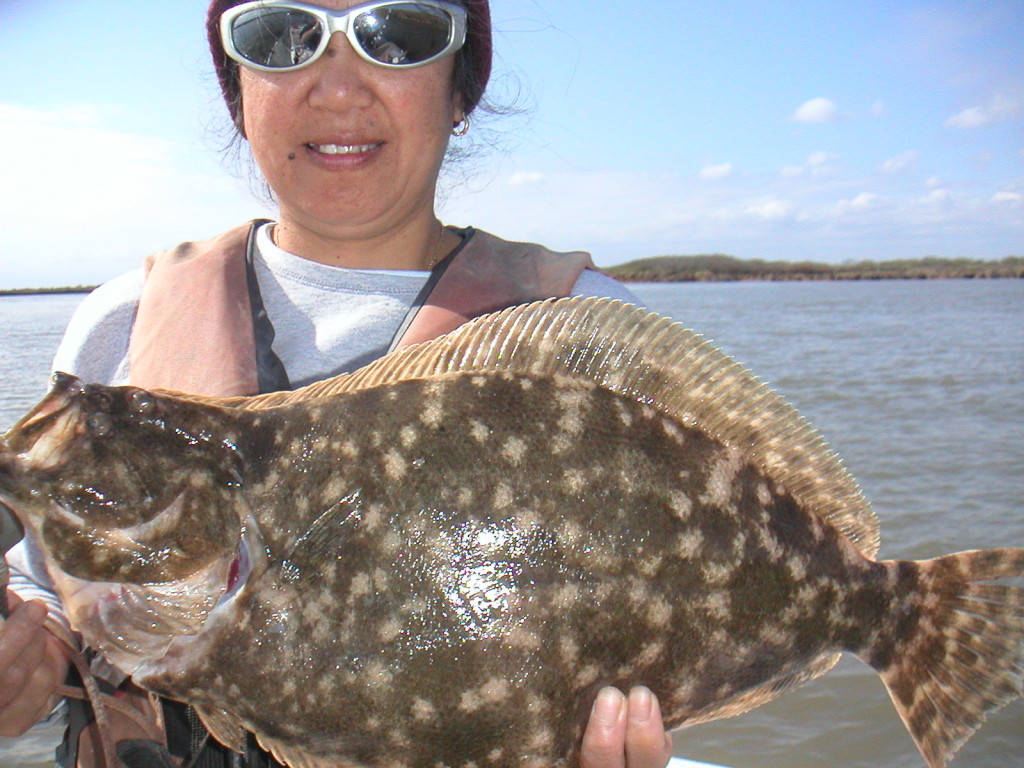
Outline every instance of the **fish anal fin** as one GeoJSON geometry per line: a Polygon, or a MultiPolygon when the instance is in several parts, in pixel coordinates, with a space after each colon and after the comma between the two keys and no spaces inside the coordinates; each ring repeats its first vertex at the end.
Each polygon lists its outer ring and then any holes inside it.
{"type": "Polygon", "coordinates": [[[213,707],[194,706],[195,710],[204,726],[213,738],[236,753],[243,753],[245,748],[245,731],[243,727],[235,717],[225,710],[213,707]]]}
{"type": "Polygon", "coordinates": [[[886,564],[911,574],[915,588],[903,610],[917,615],[905,637],[884,637],[860,656],[880,673],[897,710],[929,768],[943,768],[986,719],[987,715],[1024,695],[1024,590],[1011,585],[982,584],[978,581],[1024,577],[1024,548],[963,552],[923,562],[886,564]]]}
{"type": "Polygon", "coordinates": [[[783,694],[823,675],[833,668],[840,658],[841,654],[829,654],[819,658],[798,672],[775,680],[720,703],[715,708],[703,711],[686,721],[687,727],[700,723],[737,716],[753,710],[777,698],[783,694]]]}
{"type": "Polygon", "coordinates": [[[314,755],[297,746],[284,743],[261,734],[257,733],[256,739],[262,749],[266,750],[279,762],[289,768],[366,768],[361,764],[340,756],[322,756],[314,755]]]}

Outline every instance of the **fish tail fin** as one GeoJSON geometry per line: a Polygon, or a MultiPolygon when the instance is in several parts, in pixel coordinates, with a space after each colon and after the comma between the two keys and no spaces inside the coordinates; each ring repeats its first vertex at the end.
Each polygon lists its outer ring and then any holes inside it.
{"type": "Polygon", "coordinates": [[[1013,585],[987,584],[980,582],[1024,577],[1024,548],[964,552],[917,563],[893,563],[902,578],[909,579],[913,591],[902,600],[895,633],[879,637],[866,660],[879,672],[902,719],[930,768],[942,768],[984,722],[988,714],[1024,695],[1024,589],[1013,585]]]}

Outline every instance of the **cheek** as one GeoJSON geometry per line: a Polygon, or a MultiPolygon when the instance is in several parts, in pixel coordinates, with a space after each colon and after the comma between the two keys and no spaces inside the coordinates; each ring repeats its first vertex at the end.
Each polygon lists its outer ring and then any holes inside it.
{"type": "Polygon", "coordinates": [[[281,88],[275,88],[265,80],[254,76],[244,69],[240,82],[241,104],[240,113],[245,136],[251,143],[254,139],[271,138],[284,122],[288,114],[295,112],[284,103],[285,94],[281,88]]]}
{"type": "Polygon", "coordinates": [[[421,69],[402,73],[395,73],[391,81],[394,102],[398,107],[398,113],[407,115],[422,125],[439,126],[446,135],[461,113],[459,106],[460,100],[454,82],[454,62],[450,59],[445,62],[421,69]]]}

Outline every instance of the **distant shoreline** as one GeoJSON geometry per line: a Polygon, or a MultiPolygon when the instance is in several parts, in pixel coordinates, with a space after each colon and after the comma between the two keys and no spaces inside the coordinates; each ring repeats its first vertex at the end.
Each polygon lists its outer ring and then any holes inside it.
{"type": "Polygon", "coordinates": [[[40,288],[0,289],[0,296],[44,295],[55,294],[83,294],[92,292],[98,286],[92,285],[90,286],[76,286],[64,287],[40,288]]]}
{"type": "Polygon", "coordinates": [[[604,269],[605,273],[623,282],[728,282],[751,281],[808,281],[922,279],[971,279],[1024,278],[1024,257],[1011,256],[995,261],[930,257],[919,259],[850,262],[839,264],[738,259],[724,254],[666,256],[643,259],[604,269]]]}
{"type": "MultiPolygon", "coordinates": [[[[987,279],[1024,278],[1024,256],[1008,256],[1000,260],[986,260],[928,257],[917,259],[848,262],[839,264],[806,261],[796,262],[742,259],[723,254],[650,257],[600,269],[605,273],[623,282],[745,282],[792,281],[966,279],[987,279]]],[[[97,285],[59,287],[0,289],[0,296],[63,294],[82,294],[92,292],[97,285]]]]}

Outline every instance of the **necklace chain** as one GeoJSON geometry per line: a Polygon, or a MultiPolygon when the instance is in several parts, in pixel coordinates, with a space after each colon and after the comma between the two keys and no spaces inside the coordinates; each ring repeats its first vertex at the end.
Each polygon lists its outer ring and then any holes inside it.
{"type": "Polygon", "coordinates": [[[432,271],[439,261],[441,261],[443,256],[441,248],[445,229],[444,225],[438,221],[439,229],[431,255],[426,267],[426,271],[432,271]]]}

